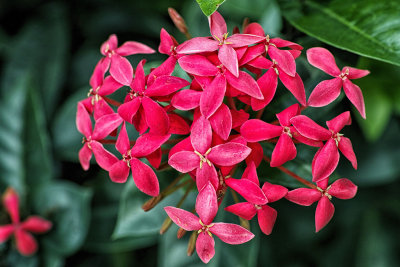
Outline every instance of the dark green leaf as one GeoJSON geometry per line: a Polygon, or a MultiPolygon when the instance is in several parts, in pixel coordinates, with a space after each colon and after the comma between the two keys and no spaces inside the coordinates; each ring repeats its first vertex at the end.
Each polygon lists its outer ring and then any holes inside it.
{"type": "Polygon", "coordinates": [[[204,14],[207,16],[208,16],[212,15],[225,0],[196,0],[204,14]]]}
{"type": "Polygon", "coordinates": [[[400,66],[400,25],[400,6],[397,1],[385,0],[381,1],[369,0],[355,0],[351,1],[343,0],[324,1],[324,4],[315,1],[285,0],[280,0],[279,2],[284,15],[288,19],[290,23],[301,31],[333,46],[364,56],[380,60],[400,66]]]}
{"type": "Polygon", "coordinates": [[[53,224],[52,230],[42,238],[43,244],[47,250],[62,256],[66,256],[70,255],[76,251],[82,246],[87,234],[91,215],[90,210],[90,202],[92,195],[91,190],[78,186],[68,182],[55,182],[44,184],[36,189],[33,195],[33,204],[37,213],[50,220],[53,224]]]}

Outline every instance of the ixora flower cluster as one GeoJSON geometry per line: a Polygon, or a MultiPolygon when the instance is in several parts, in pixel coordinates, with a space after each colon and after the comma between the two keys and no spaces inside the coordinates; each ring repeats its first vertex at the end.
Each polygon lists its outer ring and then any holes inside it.
{"type": "MultiPolygon", "coordinates": [[[[134,54],[146,54],[156,52],[147,46],[136,42],[127,42],[118,47],[116,35],[112,35],[101,47],[101,52],[104,56],[98,63],[90,80],[91,88],[87,98],[78,103],[76,123],[79,131],[85,136],[79,156],[82,167],[87,171],[93,153],[98,165],[109,173],[112,182],[125,183],[131,171],[134,182],[139,190],[153,197],[142,206],[147,211],[169,194],[179,188],[186,188],[186,194],[176,207],[164,207],[169,217],[160,230],[165,233],[172,221],[179,226],[178,238],[188,231],[193,231],[189,243],[188,254],[192,254],[195,248],[200,259],[206,263],[215,255],[213,234],[228,244],[240,244],[251,240],[254,236],[247,228],[234,224],[213,222],[221,202],[228,188],[237,200],[236,192],[246,200],[229,206],[224,209],[246,220],[250,220],[257,214],[259,226],[264,234],[271,234],[278,212],[268,205],[283,198],[306,207],[318,201],[315,216],[315,223],[317,232],[331,220],[334,212],[331,198],[349,199],[355,196],[358,187],[346,178],[339,179],[330,184],[328,179],[339,163],[340,151],[357,169],[357,161],[350,140],[340,133],[343,127],[351,124],[350,112],[345,112],[326,122],[327,129],[300,113],[308,106],[321,107],[330,103],[338,97],[343,86],[346,95],[365,119],[365,110],[361,89],[350,81],[367,75],[369,71],[346,67],[339,71],[332,53],[323,48],[311,48],[306,52],[309,63],[336,78],[318,83],[307,101],[302,80],[296,71],[295,59],[301,54],[302,46],[279,38],[270,38],[258,23],[247,24],[241,34],[237,28],[229,35],[225,21],[216,11],[209,19],[211,37],[194,37],[180,44],[165,30],[161,30],[161,41],[158,51],[169,56],[163,63],[146,74],[144,70],[145,60],[140,61],[135,70],[125,57],[134,54]],[[266,182],[261,187],[257,174],[257,168],[263,160],[303,183],[308,188],[298,188],[291,191],[284,187],[266,182]],[[297,153],[295,143],[316,147],[317,151],[312,162],[312,182],[302,178],[281,165],[294,159],[297,153]],[[270,123],[265,122],[260,119],[267,106],[274,98],[279,79],[298,102],[276,114],[277,120],[270,123]],[[160,170],[171,167],[181,173],[190,175],[191,179],[184,181],[182,174],[161,193],[157,177],[152,168],[140,159],[146,159],[153,168],[160,170]],[[195,209],[191,212],[178,208],[195,184],[198,191],[195,209]],[[276,143],[271,157],[264,155],[261,142],[276,143]],[[190,77],[190,81],[172,75],[177,63],[190,77]],[[233,178],[238,165],[246,167],[241,179],[233,178]],[[134,127],[140,136],[133,141],[128,135],[129,127],[134,127]],[[127,92],[123,100],[117,101],[114,92],[121,90],[127,92]],[[104,145],[114,145],[119,157],[106,149],[104,145]],[[162,160],[166,153],[168,160],[161,164],[162,160]],[[182,138],[170,137],[181,134],[182,138]],[[250,120],[250,113],[256,116],[250,120]]],[[[188,35],[183,19],[175,13],[172,17],[177,26],[188,35]]]]}
{"type": "Polygon", "coordinates": [[[44,218],[34,215],[28,217],[25,221],[21,222],[20,220],[19,205],[19,197],[15,190],[9,187],[5,192],[3,196],[3,205],[6,210],[11,218],[11,224],[4,225],[0,226],[0,243],[7,241],[13,234],[15,237],[16,247],[20,254],[27,256],[33,255],[37,251],[38,247],[37,243],[31,233],[39,234],[48,232],[52,227],[52,223],[44,218]]]}

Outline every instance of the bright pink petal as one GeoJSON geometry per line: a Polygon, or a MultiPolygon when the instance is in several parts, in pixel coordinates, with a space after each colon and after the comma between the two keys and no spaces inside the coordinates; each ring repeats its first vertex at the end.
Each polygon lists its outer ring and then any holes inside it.
{"type": "Polygon", "coordinates": [[[52,228],[52,222],[49,221],[41,217],[37,216],[30,216],[21,224],[21,228],[24,230],[35,233],[44,233],[48,231],[52,228]]]}
{"type": "Polygon", "coordinates": [[[258,143],[248,143],[247,146],[252,149],[252,151],[249,156],[245,159],[246,163],[248,164],[252,162],[254,162],[257,168],[261,163],[263,158],[263,150],[262,146],[258,143]]]}
{"type": "Polygon", "coordinates": [[[179,54],[192,54],[204,52],[212,52],[217,50],[219,46],[217,41],[216,41],[207,37],[196,37],[186,41],[177,47],[176,52],[179,54]]]}
{"type": "Polygon", "coordinates": [[[201,229],[202,226],[200,225],[198,217],[192,213],[185,210],[169,206],[164,208],[164,209],[173,222],[179,226],[180,227],[187,231],[193,231],[201,229]]]}
{"type": "Polygon", "coordinates": [[[210,148],[212,137],[212,131],[210,122],[203,116],[202,116],[194,122],[192,126],[191,138],[191,142],[193,146],[194,149],[200,153],[203,154],[210,148]]]}
{"type": "Polygon", "coordinates": [[[239,71],[239,76],[237,77],[233,76],[230,72],[225,73],[228,83],[237,90],[257,99],[261,100],[264,98],[259,86],[258,85],[251,75],[245,72],[241,71],[239,71]]]}
{"type": "Polygon", "coordinates": [[[279,77],[282,82],[285,86],[293,95],[299,102],[301,105],[305,106],[306,104],[306,98],[304,86],[300,76],[296,73],[294,77],[292,77],[281,71],[279,75],[279,77]]]}
{"type": "Polygon", "coordinates": [[[277,119],[278,118],[280,125],[288,127],[291,125],[290,119],[295,116],[300,115],[300,106],[297,104],[296,104],[289,106],[289,107],[277,114],[276,115],[277,119]]]}
{"type": "Polygon", "coordinates": [[[225,181],[227,185],[238,193],[249,202],[258,205],[263,205],[269,202],[267,198],[259,186],[250,180],[248,179],[237,179],[229,178],[225,180],[225,181]]]}
{"type": "Polygon", "coordinates": [[[269,60],[262,56],[258,56],[253,60],[247,63],[248,65],[258,69],[269,69],[271,68],[273,64],[272,61],[269,60]]]}
{"type": "Polygon", "coordinates": [[[277,47],[279,48],[284,47],[288,47],[295,50],[301,50],[304,48],[296,43],[291,42],[286,40],[284,40],[280,38],[272,38],[271,40],[270,38],[270,43],[272,43],[277,47]]]}
{"type": "Polygon", "coordinates": [[[340,94],[340,90],[342,86],[342,80],[339,78],[332,78],[334,79],[326,80],[321,82],[315,87],[310,96],[307,103],[309,106],[316,107],[320,107],[325,106],[334,101],[340,94]]]}
{"type": "Polygon", "coordinates": [[[228,71],[232,73],[233,76],[238,77],[239,75],[238,62],[237,55],[234,49],[229,45],[223,44],[220,48],[218,52],[218,57],[221,63],[226,67],[228,71]]]}
{"type": "Polygon", "coordinates": [[[227,28],[226,23],[224,19],[220,13],[216,11],[208,18],[211,35],[213,36],[213,38],[222,40],[224,36],[227,32],[227,28]]]}
{"type": "Polygon", "coordinates": [[[276,60],[276,63],[277,61],[279,67],[287,74],[292,77],[294,77],[296,73],[296,66],[295,61],[291,53],[287,50],[280,50],[272,45],[271,45],[269,46],[268,47],[268,55],[269,55],[271,59],[276,60]]]}
{"type": "Polygon", "coordinates": [[[84,144],[82,148],[80,149],[79,154],[79,160],[82,167],[85,171],[89,169],[90,165],[90,160],[92,156],[92,151],[88,146],[87,144],[84,144]]]}
{"type": "Polygon", "coordinates": [[[359,112],[361,116],[365,119],[366,117],[365,107],[364,100],[361,89],[356,85],[346,78],[343,82],[343,88],[345,93],[347,97],[356,108],[359,112]]]}
{"type": "Polygon", "coordinates": [[[100,88],[98,92],[98,94],[104,96],[109,95],[113,93],[117,90],[123,86],[123,85],[119,83],[111,76],[107,76],[104,80],[103,84],[100,88]]]}
{"type": "Polygon", "coordinates": [[[16,224],[20,222],[19,209],[19,197],[17,193],[13,188],[9,187],[5,192],[3,195],[3,204],[5,208],[10,216],[13,223],[16,224]]]}
{"type": "Polygon", "coordinates": [[[232,126],[232,116],[230,111],[228,107],[224,104],[222,104],[219,108],[209,119],[211,125],[214,132],[220,136],[223,140],[227,140],[231,132],[232,126]]]}
{"type": "Polygon", "coordinates": [[[199,216],[202,222],[206,225],[207,225],[211,224],[218,211],[218,206],[216,192],[214,188],[211,183],[208,183],[200,190],[196,200],[196,207],[195,205],[196,212],[199,216]]]}
{"type": "Polygon", "coordinates": [[[126,126],[125,123],[123,123],[115,146],[118,151],[122,154],[125,154],[130,148],[130,141],[126,130],[126,126]]]}
{"type": "Polygon", "coordinates": [[[201,91],[189,90],[183,90],[178,92],[173,96],[173,97],[171,101],[171,105],[176,108],[180,110],[190,110],[195,108],[199,106],[200,104],[200,100],[202,93],[201,91]]]}
{"type": "Polygon", "coordinates": [[[186,121],[180,116],[174,113],[170,113],[172,114],[168,114],[169,119],[170,123],[170,128],[169,133],[171,134],[186,135],[190,133],[190,127],[186,121]]]}
{"type": "Polygon", "coordinates": [[[117,53],[122,56],[127,56],[135,54],[148,54],[155,53],[155,50],[141,43],[133,41],[128,41],[126,42],[118,48],[116,49],[116,53],[117,53]]]}
{"type": "Polygon", "coordinates": [[[257,23],[253,22],[255,23],[251,23],[246,26],[243,32],[246,34],[251,34],[260,36],[264,37],[265,35],[265,33],[261,25],[257,23]]]}
{"type": "Polygon", "coordinates": [[[292,202],[293,202],[299,205],[305,206],[309,206],[315,202],[321,199],[322,193],[319,191],[315,189],[305,188],[299,188],[288,192],[285,198],[292,202]]]}
{"type": "Polygon", "coordinates": [[[189,82],[181,78],[172,76],[161,76],[155,80],[153,84],[146,89],[146,95],[149,96],[165,96],[175,92],[176,91],[183,88],[184,87],[189,85],[189,82]]]}
{"type": "Polygon", "coordinates": [[[358,69],[346,66],[345,66],[342,71],[343,72],[345,72],[347,68],[349,72],[350,73],[346,76],[350,79],[358,79],[363,77],[369,74],[370,72],[367,70],[358,69]]]}
{"type": "Polygon", "coordinates": [[[232,117],[232,128],[234,129],[241,126],[244,122],[248,120],[250,115],[243,110],[242,109],[240,110],[230,110],[232,117]]]}
{"type": "Polygon", "coordinates": [[[160,44],[158,48],[158,51],[163,54],[171,55],[172,51],[173,47],[174,49],[175,44],[170,34],[163,28],[162,28],[160,32],[160,44]]]}
{"type": "Polygon", "coordinates": [[[92,141],[91,144],[90,144],[97,163],[100,167],[108,171],[118,160],[113,154],[106,150],[104,148],[102,144],[96,141],[92,141]]]}
{"type": "Polygon", "coordinates": [[[253,60],[265,52],[265,44],[261,43],[253,46],[251,46],[246,48],[246,47],[236,49],[237,54],[239,55],[238,52],[241,49],[246,49],[246,50],[243,56],[239,57],[240,58],[239,62],[239,66],[245,65],[247,63],[253,60]]]}
{"type": "Polygon", "coordinates": [[[261,42],[265,40],[265,37],[249,34],[235,34],[227,38],[226,42],[231,43],[231,46],[235,48],[240,47],[246,46],[254,44],[261,42]]]}
{"type": "Polygon", "coordinates": [[[307,59],[311,65],[320,69],[332,76],[338,76],[340,73],[340,71],[336,64],[334,57],[327,49],[319,47],[315,47],[307,50],[307,59]]]}
{"type": "Polygon", "coordinates": [[[324,196],[323,196],[318,203],[315,214],[315,222],[316,232],[318,232],[329,223],[333,216],[335,209],[333,205],[330,201],[328,197],[324,196]]]}
{"type": "Polygon", "coordinates": [[[135,184],[139,190],[151,196],[157,196],[159,193],[159,185],[157,177],[152,169],[147,165],[139,160],[133,157],[130,161],[131,168],[132,172],[132,176],[135,183],[135,184]]]}
{"type": "Polygon", "coordinates": [[[312,167],[313,182],[317,182],[330,176],[336,168],[338,164],[340,155],[338,149],[334,140],[330,138],[327,142],[316,155],[313,161],[314,161],[313,168],[312,167]]]}
{"type": "Polygon", "coordinates": [[[110,70],[109,70],[112,77],[118,82],[124,85],[129,86],[131,83],[133,76],[133,69],[129,61],[125,58],[117,54],[112,55],[111,63],[110,70]]]}
{"type": "Polygon", "coordinates": [[[235,245],[237,244],[241,244],[247,242],[253,238],[254,238],[254,234],[239,225],[227,223],[215,223],[210,229],[209,227],[209,231],[219,237],[222,241],[226,243],[235,245]]]}
{"type": "Polygon", "coordinates": [[[101,86],[103,82],[105,73],[106,73],[108,67],[105,60],[101,59],[96,65],[93,73],[90,79],[89,83],[94,90],[101,86]]]}
{"type": "Polygon", "coordinates": [[[148,128],[148,126],[146,120],[145,112],[142,105],[141,105],[134,117],[132,118],[132,122],[135,128],[139,133],[139,134],[143,134],[148,128]]]}
{"type": "Polygon", "coordinates": [[[166,76],[170,76],[173,72],[174,71],[177,59],[173,56],[171,56],[166,60],[159,66],[151,71],[147,78],[147,85],[148,87],[152,85],[155,80],[159,77],[166,75],[166,76]]]}
{"type": "Polygon", "coordinates": [[[230,142],[224,144],[218,145],[212,148],[210,152],[207,157],[211,161],[215,164],[222,166],[231,166],[236,164],[244,160],[250,153],[251,149],[244,145],[238,143],[230,142]]]}
{"type": "Polygon", "coordinates": [[[204,117],[208,118],[216,112],[216,111],[221,105],[223,101],[226,89],[226,81],[225,76],[221,75],[217,75],[209,86],[205,87],[205,88],[200,99],[200,110],[204,117]]]}
{"type": "Polygon", "coordinates": [[[280,185],[270,184],[272,183],[265,182],[263,186],[262,185],[262,190],[268,199],[268,203],[274,202],[286,196],[288,192],[288,189],[280,185]]]}
{"type": "Polygon", "coordinates": [[[229,206],[225,208],[225,212],[226,211],[230,212],[246,220],[251,220],[257,212],[256,208],[255,208],[254,204],[253,204],[249,202],[240,202],[242,203],[237,203],[229,206]]]}
{"type": "Polygon", "coordinates": [[[272,100],[275,94],[277,87],[278,81],[277,76],[274,69],[272,68],[271,68],[257,80],[257,83],[261,91],[264,98],[265,99],[261,100],[254,98],[251,99],[251,103],[252,109],[256,111],[261,109],[268,105],[272,100]]]}
{"type": "Polygon", "coordinates": [[[82,102],[78,102],[77,108],[76,119],[76,126],[79,132],[83,134],[83,135],[87,137],[91,136],[92,132],[92,125],[89,113],[87,111],[83,103],[82,102]]]}
{"type": "Polygon", "coordinates": [[[105,138],[106,137],[118,127],[123,121],[123,120],[118,113],[114,113],[112,114],[106,115],[97,120],[95,126],[92,137],[95,140],[101,140],[105,138]]]}
{"type": "Polygon", "coordinates": [[[117,162],[110,168],[109,173],[110,180],[116,183],[125,183],[129,175],[130,169],[125,161],[121,160],[117,162]]]}
{"type": "Polygon", "coordinates": [[[357,186],[348,179],[344,178],[341,178],[332,183],[331,188],[327,191],[330,195],[340,199],[350,199],[354,197],[356,195],[357,191],[357,186]]]}
{"type": "Polygon", "coordinates": [[[21,229],[16,229],[15,234],[17,249],[21,254],[25,256],[29,256],[33,254],[37,251],[38,248],[37,243],[33,236],[29,233],[21,229]]]}
{"type": "Polygon", "coordinates": [[[257,212],[258,221],[260,228],[263,233],[267,235],[271,234],[274,225],[277,217],[277,211],[267,205],[263,205],[257,212]]]}
{"type": "Polygon", "coordinates": [[[135,157],[142,157],[146,156],[150,154],[159,148],[169,139],[171,135],[170,134],[164,135],[158,135],[150,133],[146,133],[141,136],[137,139],[135,144],[132,148],[131,151],[131,155],[135,157]]]}
{"type": "Polygon", "coordinates": [[[217,189],[219,185],[218,175],[214,165],[213,164],[209,165],[207,162],[203,162],[202,167],[198,167],[196,171],[196,184],[197,188],[199,191],[205,186],[209,183],[211,183],[215,189],[217,189]]]}
{"type": "Polygon", "coordinates": [[[102,117],[106,115],[113,114],[114,112],[114,111],[106,101],[102,98],[95,100],[94,105],[93,116],[95,120],[96,121],[102,117]]]}
{"type": "Polygon", "coordinates": [[[273,167],[281,166],[282,165],[288,161],[292,160],[296,157],[297,153],[297,151],[292,139],[288,134],[282,133],[279,138],[277,143],[273,151],[271,158],[270,166],[273,167]]]}
{"type": "Polygon", "coordinates": [[[183,151],[189,151],[193,152],[194,150],[191,144],[190,137],[190,136],[186,138],[185,138],[181,141],[176,144],[176,145],[172,147],[168,155],[168,158],[171,158],[175,153],[183,151]]]}
{"type": "Polygon", "coordinates": [[[174,153],[170,158],[168,162],[169,165],[180,172],[185,173],[189,172],[199,167],[200,163],[200,159],[198,155],[191,151],[179,151],[181,152],[174,153]]]}
{"type": "Polygon", "coordinates": [[[214,245],[215,247],[215,242],[213,238],[207,233],[203,231],[198,236],[196,242],[196,251],[199,257],[203,262],[207,264],[214,256],[215,254],[215,250],[214,245]]]}
{"type": "Polygon", "coordinates": [[[151,99],[147,97],[143,97],[142,100],[142,105],[145,112],[146,120],[146,122],[149,127],[151,132],[155,134],[164,135],[168,132],[169,128],[169,120],[166,111],[157,103],[151,99]]]}
{"type": "Polygon", "coordinates": [[[301,115],[292,118],[290,121],[296,130],[302,135],[308,138],[315,140],[327,140],[331,138],[332,133],[328,130],[322,127],[306,116],[302,115],[301,115]]]}
{"type": "Polygon", "coordinates": [[[336,133],[340,132],[344,127],[344,126],[352,124],[351,123],[351,119],[350,112],[348,111],[346,111],[337,116],[331,120],[326,122],[327,125],[329,129],[330,130],[336,133]]]}
{"type": "Polygon", "coordinates": [[[141,102],[139,98],[134,98],[134,99],[119,106],[118,110],[118,114],[122,117],[124,121],[131,123],[133,122],[133,117],[135,116],[139,109],[141,105],[141,102]]]}
{"type": "Polygon", "coordinates": [[[251,119],[244,123],[241,127],[240,132],[243,137],[249,142],[257,142],[270,139],[281,135],[282,131],[282,127],[280,126],[275,125],[267,123],[258,119],[251,119]]]}
{"type": "Polygon", "coordinates": [[[339,149],[342,153],[351,163],[354,169],[357,169],[357,161],[356,156],[353,149],[352,144],[349,138],[344,137],[340,137],[340,142],[339,140],[338,147],[339,149]]]}
{"type": "Polygon", "coordinates": [[[219,69],[213,64],[205,57],[200,55],[186,55],[188,56],[183,56],[178,59],[178,62],[182,69],[187,72],[194,75],[203,76],[214,76],[219,73],[219,69]]]}
{"type": "Polygon", "coordinates": [[[9,239],[12,234],[13,234],[14,230],[14,226],[11,224],[7,225],[4,225],[0,226],[0,244],[4,242],[9,239]]]}
{"type": "Polygon", "coordinates": [[[256,166],[254,162],[250,162],[244,171],[242,177],[242,179],[247,179],[251,181],[257,185],[259,188],[259,181],[256,169],[256,166]]]}
{"type": "Polygon", "coordinates": [[[105,54],[116,49],[118,44],[118,40],[116,35],[114,34],[113,34],[109,36],[108,40],[104,42],[101,46],[100,51],[103,55],[107,55],[105,54]]]}

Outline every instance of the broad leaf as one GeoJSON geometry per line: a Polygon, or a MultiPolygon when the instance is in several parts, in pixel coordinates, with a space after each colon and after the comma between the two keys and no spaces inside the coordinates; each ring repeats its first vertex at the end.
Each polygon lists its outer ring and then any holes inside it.
{"type": "Polygon", "coordinates": [[[208,16],[212,15],[225,0],[196,0],[204,14],[207,16],[208,16]]]}

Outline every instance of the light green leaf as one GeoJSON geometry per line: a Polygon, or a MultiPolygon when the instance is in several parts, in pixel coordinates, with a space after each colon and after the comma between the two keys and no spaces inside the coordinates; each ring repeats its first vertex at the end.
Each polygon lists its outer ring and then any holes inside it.
{"type": "Polygon", "coordinates": [[[328,1],[326,5],[316,1],[284,0],[279,0],[279,3],[286,19],[294,26],[307,34],[333,46],[364,56],[394,64],[400,66],[400,6],[397,1],[385,0],[380,1],[370,0],[355,0],[351,1],[343,0],[338,0],[328,1]]]}
{"type": "Polygon", "coordinates": [[[196,0],[204,14],[207,16],[208,16],[212,15],[225,0],[196,0]]]}

